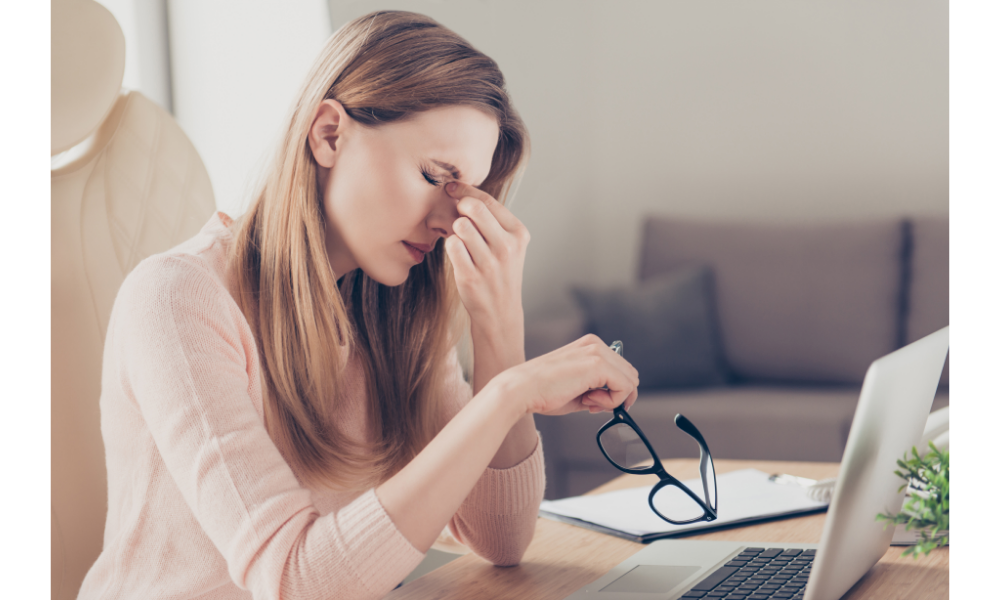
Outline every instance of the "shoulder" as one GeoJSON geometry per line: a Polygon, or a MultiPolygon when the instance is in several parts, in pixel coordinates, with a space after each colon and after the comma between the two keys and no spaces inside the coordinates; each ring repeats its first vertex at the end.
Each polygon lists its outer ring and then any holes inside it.
{"type": "Polygon", "coordinates": [[[189,301],[205,304],[214,304],[229,298],[226,267],[229,247],[232,237],[227,227],[231,220],[223,213],[216,213],[197,235],[171,249],[144,259],[126,277],[120,289],[116,303],[146,304],[163,307],[189,301]]]}
{"type": "Polygon", "coordinates": [[[126,278],[115,301],[109,325],[107,342],[128,354],[141,348],[152,350],[162,346],[184,344],[193,340],[206,340],[206,336],[224,339],[228,345],[236,348],[247,345],[240,341],[244,336],[245,320],[236,304],[224,286],[205,264],[195,256],[185,255],[161,254],[144,259],[126,278]]]}
{"type": "Polygon", "coordinates": [[[229,246],[228,230],[212,230],[213,220],[219,225],[217,215],[199,234],[171,250],[150,256],[138,264],[125,279],[118,293],[112,313],[112,325],[116,322],[129,323],[129,327],[175,327],[181,323],[239,334],[244,333],[246,322],[229,290],[226,266],[229,246]]]}
{"type": "Polygon", "coordinates": [[[202,260],[193,255],[159,254],[144,259],[125,279],[119,291],[119,301],[127,300],[132,301],[147,300],[151,302],[161,303],[194,295],[203,295],[209,291],[211,296],[220,291],[225,291],[225,287],[202,260]]]}
{"type": "Polygon", "coordinates": [[[150,370],[212,370],[219,373],[234,365],[238,372],[246,373],[256,356],[254,337],[247,321],[226,288],[205,263],[196,256],[181,254],[163,254],[149,257],[137,266],[124,282],[114,305],[106,339],[106,360],[119,361],[131,380],[153,381],[158,376],[150,370]]]}

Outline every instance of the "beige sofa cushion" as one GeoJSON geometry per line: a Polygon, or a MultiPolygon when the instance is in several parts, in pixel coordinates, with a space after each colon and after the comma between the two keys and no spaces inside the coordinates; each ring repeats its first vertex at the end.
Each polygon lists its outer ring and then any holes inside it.
{"type": "MultiPolygon", "coordinates": [[[[949,325],[949,222],[946,216],[920,218],[911,219],[912,235],[909,303],[906,327],[906,342],[910,343],[949,325]]],[[[947,384],[949,379],[949,371],[947,362],[942,377],[942,384],[947,384]]]]}
{"type": "Polygon", "coordinates": [[[694,266],[672,270],[637,285],[613,287],[573,287],[572,293],[587,315],[588,330],[607,342],[623,340],[623,356],[641,373],[640,393],[648,389],[690,387],[725,384],[728,380],[728,374],[722,357],[712,296],[711,271],[703,266],[694,266]]]}
{"type": "Polygon", "coordinates": [[[901,264],[903,229],[901,220],[877,220],[853,223],[785,224],[698,221],[652,217],[646,221],[640,263],[640,279],[646,279],[683,264],[707,263],[715,273],[717,311],[725,356],[735,375],[749,381],[764,381],[860,384],[871,362],[897,348],[900,340],[901,264]]]}

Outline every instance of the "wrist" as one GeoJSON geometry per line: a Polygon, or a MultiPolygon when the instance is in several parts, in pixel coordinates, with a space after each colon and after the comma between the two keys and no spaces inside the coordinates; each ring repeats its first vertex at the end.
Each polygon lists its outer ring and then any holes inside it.
{"type": "Polygon", "coordinates": [[[492,333],[506,332],[515,329],[523,330],[524,322],[524,314],[522,304],[518,303],[499,303],[507,306],[496,305],[489,307],[482,307],[478,310],[469,312],[471,326],[492,333]]]}
{"type": "Polygon", "coordinates": [[[470,328],[470,332],[476,359],[490,357],[502,366],[501,370],[523,363],[525,359],[524,354],[524,327],[522,319],[512,319],[505,321],[502,327],[497,320],[489,324],[482,324],[472,321],[470,328]]]}
{"type": "Polygon", "coordinates": [[[489,382],[475,397],[491,408],[491,412],[496,413],[504,427],[508,430],[525,416],[531,414],[528,406],[520,400],[523,395],[516,392],[516,384],[506,372],[493,377],[489,382]]]}

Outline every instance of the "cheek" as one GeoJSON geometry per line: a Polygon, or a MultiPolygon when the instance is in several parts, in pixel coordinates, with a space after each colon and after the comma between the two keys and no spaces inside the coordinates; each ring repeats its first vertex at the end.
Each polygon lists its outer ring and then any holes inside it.
{"type": "MultiPolygon", "coordinates": [[[[435,200],[444,191],[426,183],[412,162],[394,152],[392,148],[362,141],[343,154],[331,173],[330,189],[325,202],[327,215],[341,233],[346,243],[359,260],[372,259],[387,252],[395,254],[402,239],[411,239],[427,218],[435,200]]],[[[421,233],[418,238],[425,239],[428,235],[421,233]]]]}
{"type": "Polygon", "coordinates": [[[334,169],[325,203],[328,216],[337,224],[346,237],[360,240],[371,237],[377,230],[375,225],[386,220],[391,214],[391,203],[387,199],[392,198],[397,192],[382,174],[372,169],[373,161],[361,151],[344,156],[334,169]]]}
{"type": "Polygon", "coordinates": [[[386,182],[377,192],[373,190],[364,209],[366,213],[365,219],[374,228],[373,237],[387,243],[395,243],[411,235],[427,217],[429,204],[426,194],[416,193],[412,186],[396,185],[386,182]]]}
{"type": "Polygon", "coordinates": [[[355,252],[365,253],[394,246],[404,239],[410,238],[428,216],[435,192],[441,191],[422,182],[412,185],[399,175],[391,176],[383,172],[369,176],[337,178],[333,180],[327,202],[327,212],[355,252]]]}

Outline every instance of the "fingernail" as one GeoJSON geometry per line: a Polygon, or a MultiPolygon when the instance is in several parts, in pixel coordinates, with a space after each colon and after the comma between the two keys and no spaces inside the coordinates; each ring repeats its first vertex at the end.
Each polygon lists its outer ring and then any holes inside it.
{"type": "Polygon", "coordinates": [[[450,182],[445,186],[448,193],[455,193],[459,185],[455,182],[450,182]]]}

